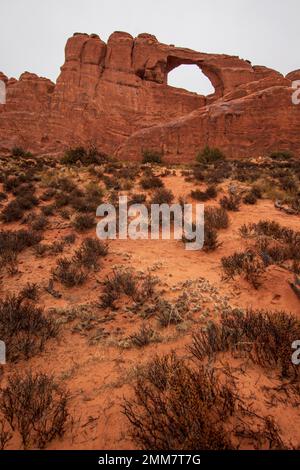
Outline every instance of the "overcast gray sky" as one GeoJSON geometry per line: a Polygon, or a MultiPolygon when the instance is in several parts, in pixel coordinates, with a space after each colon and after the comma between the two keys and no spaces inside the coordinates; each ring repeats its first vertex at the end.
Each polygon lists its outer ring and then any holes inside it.
{"type": "MultiPolygon", "coordinates": [[[[251,60],[253,64],[265,65],[276,69],[284,73],[300,68],[300,0],[149,0],[49,0],[0,0],[0,68],[6,75],[18,78],[21,73],[26,70],[48,77],[55,81],[64,60],[64,46],[67,38],[77,31],[91,33],[98,33],[105,42],[109,35],[116,30],[126,31],[135,36],[142,32],[148,32],[156,35],[161,42],[194,49],[200,51],[233,54],[251,60]]],[[[169,78],[169,84],[205,92],[209,91],[199,71],[193,66],[180,66],[169,78]]]]}

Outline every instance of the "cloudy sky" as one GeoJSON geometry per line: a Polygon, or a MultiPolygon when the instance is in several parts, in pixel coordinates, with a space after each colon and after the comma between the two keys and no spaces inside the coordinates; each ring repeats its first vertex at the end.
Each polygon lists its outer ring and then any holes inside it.
{"type": "MultiPolygon", "coordinates": [[[[105,41],[114,30],[126,31],[135,36],[142,32],[148,32],[156,35],[161,42],[194,49],[200,51],[233,54],[251,60],[253,64],[265,65],[278,70],[285,74],[300,67],[300,0],[140,0],[53,0],[49,1],[35,0],[1,0],[0,9],[0,68],[6,75],[18,78],[21,73],[26,70],[48,77],[55,81],[64,60],[64,46],[67,38],[77,31],[98,34],[105,41]]],[[[205,82],[198,68],[191,66],[181,66],[169,75],[169,84],[204,93],[210,92],[210,84],[205,82]]]]}

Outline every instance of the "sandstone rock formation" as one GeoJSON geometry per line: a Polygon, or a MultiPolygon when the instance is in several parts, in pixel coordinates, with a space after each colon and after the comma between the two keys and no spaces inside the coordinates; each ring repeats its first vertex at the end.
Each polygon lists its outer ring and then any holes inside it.
{"type": "Polygon", "coordinates": [[[229,157],[251,156],[285,148],[300,153],[300,107],[292,104],[292,81],[299,77],[299,71],[292,72],[285,78],[280,73],[262,66],[252,66],[250,62],[235,56],[204,53],[159,43],[153,34],[141,34],[136,38],[125,32],[114,32],[106,43],[96,35],[76,33],[67,42],[65,50],[65,62],[56,83],[27,72],[23,73],[18,80],[8,78],[0,72],[0,79],[6,83],[7,91],[6,105],[0,105],[0,152],[8,151],[14,146],[20,146],[35,153],[51,153],[60,152],[69,147],[94,145],[102,151],[119,157],[125,160],[140,159],[143,149],[163,150],[166,160],[182,162],[193,160],[197,151],[208,145],[221,147],[229,157]],[[182,64],[196,64],[209,79],[215,88],[215,93],[206,97],[167,85],[167,73],[182,64]]]}

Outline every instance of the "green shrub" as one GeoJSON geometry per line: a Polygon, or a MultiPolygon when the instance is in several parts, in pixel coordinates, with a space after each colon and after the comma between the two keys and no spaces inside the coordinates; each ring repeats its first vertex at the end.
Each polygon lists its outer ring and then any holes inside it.
{"type": "Polygon", "coordinates": [[[142,155],[142,163],[146,163],[161,164],[162,162],[163,155],[162,152],[151,150],[143,150],[142,155]]]}
{"type": "Polygon", "coordinates": [[[222,151],[217,148],[212,148],[208,146],[206,146],[202,151],[197,154],[196,159],[199,163],[208,164],[221,160],[225,160],[225,156],[222,151]]]}
{"type": "Polygon", "coordinates": [[[292,152],[288,151],[276,151],[278,152],[273,152],[270,154],[270,158],[271,158],[274,160],[289,160],[293,158],[293,156],[292,152]]]}

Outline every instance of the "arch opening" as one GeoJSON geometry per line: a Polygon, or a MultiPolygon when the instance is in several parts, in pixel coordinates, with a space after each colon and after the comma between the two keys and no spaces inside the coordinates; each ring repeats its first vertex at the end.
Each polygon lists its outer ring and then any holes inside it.
{"type": "Polygon", "coordinates": [[[192,64],[181,64],[174,68],[168,73],[167,78],[167,84],[170,86],[184,89],[190,92],[197,93],[197,94],[207,96],[215,93],[215,89],[211,82],[208,78],[202,71],[198,65],[192,64]]]}

